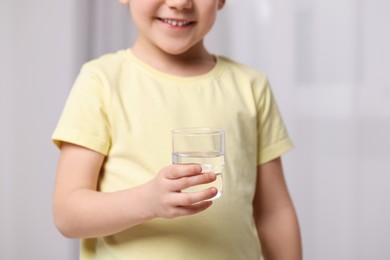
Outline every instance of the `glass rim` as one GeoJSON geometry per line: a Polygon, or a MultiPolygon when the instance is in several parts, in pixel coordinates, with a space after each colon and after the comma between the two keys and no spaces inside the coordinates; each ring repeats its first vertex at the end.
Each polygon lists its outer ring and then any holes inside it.
{"type": "Polygon", "coordinates": [[[188,128],[180,128],[172,130],[172,134],[185,135],[211,135],[217,135],[224,134],[224,130],[219,128],[198,127],[190,127],[188,128]]]}

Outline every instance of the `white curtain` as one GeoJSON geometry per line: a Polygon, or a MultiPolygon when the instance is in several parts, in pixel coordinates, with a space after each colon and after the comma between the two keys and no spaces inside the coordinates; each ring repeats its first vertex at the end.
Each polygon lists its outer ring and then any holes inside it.
{"type": "MultiPolygon", "coordinates": [[[[364,259],[390,260],[388,236],[390,232],[390,172],[388,166],[390,159],[390,82],[389,78],[390,60],[390,20],[389,15],[390,1],[384,0],[228,0],[225,9],[221,11],[215,29],[207,39],[210,49],[215,53],[229,56],[263,71],[268,75],[296,148],[284,157],[286,177],[299,215],[303,239],[305,259],[326,260],[364,259]]],[[[50,137],[73,81],[82,63],[105,53],[130,46],[136,36],[127,9],[114,0],[58,0],[22,1],[0,0],[0,249],[0,259],[49,259],[68,260],[77,258],[77,242],[62,238],[54,227],[51,214],[51,201],[58,151],[51,143],[50,137]]]]}

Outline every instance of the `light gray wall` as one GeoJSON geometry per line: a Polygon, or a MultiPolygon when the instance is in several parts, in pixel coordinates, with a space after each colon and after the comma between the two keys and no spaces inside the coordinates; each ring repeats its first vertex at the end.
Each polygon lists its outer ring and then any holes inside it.
{"type": "MultiPolygon", "coordinates": [[[[390,65],[389,0],[342,0],[336,1],[310,0],[244,0],[229,0],[207,42],[213,52],[226,55],[264,71],[269,75],[273,88],[296,148],[284,157],[286,177],[299,214],[302,229],[305,259],[325,260],[366,259],[389,259],[388,242],[390,211],[390,172],[388,168],[390,153],[390,82],[388,75],[390,65]]],[[[56,1],[51,0],[27,1],[0,0],[0,249],[0,259],[48,259],[65,260],[77,258],[77,242],[63,238],[55,229],[51,214],[51,201],[58,151],[51,143],[50,138],[72,83],[82,63],[101,54],[129,46],[134,38],[134,28],[130,25],[127,10],[115,1],[97,0],[78,0],[56,1]]]]}
{"type": "Polygon", "coordinates": [[[57,156],[57,152],[52,145],[49,137],[61,109],[75,70],[73,48],[73,26],[71,16],[74,6],[71,1],[31,1],[1,1],[0,14],[1,19],[0,76],[1,80],[0,97],[1,132],[0,137],[0,203],[0,259],[71,259],[74,254],[71,243],[60,236],[54,227],[51,215],[51,199],[57,156]]]}

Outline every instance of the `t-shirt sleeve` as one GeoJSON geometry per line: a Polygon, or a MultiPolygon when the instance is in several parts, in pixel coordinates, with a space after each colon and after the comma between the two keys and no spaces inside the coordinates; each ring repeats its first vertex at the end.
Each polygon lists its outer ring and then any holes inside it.
{"type": "Polygon", "coordinates": [[[259,97],[258,108],[258,153],[257,164],[263,164],[282,155],[293,148],[293,144],[289,136],[276,102],[269,84],[268,80],[266,80],[259,97]]]}
{"type": "Polygon", "coordinates": [[[52,136],[53,141],[59,148],[63,142],[67,142],[82,146],[98,152],[107,155],[110,145],[109,124],[107,116],[107,109],[108,105],[106,96],[104,92],[103,83],[101,79],[95,71],[83,67],[75,82],[66,103],[61,116],[52,136]]]}

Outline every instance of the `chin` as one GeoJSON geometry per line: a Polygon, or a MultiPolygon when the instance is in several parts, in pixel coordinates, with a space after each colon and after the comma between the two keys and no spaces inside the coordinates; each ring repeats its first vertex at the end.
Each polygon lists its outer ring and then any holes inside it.
{"type": "Polygon", "coordinates": [[[194,44],[196,45],[182,45],[177,46],[177,42],[175,47],[175,44],[174,44],[162,46],[160,44],[160,50],[168,54],[173,55],[180,55],[192,53],[202,49],[202,45],[194,44]]]}
{"type": "Polygon", "coordinates": [[[171,49],[160,49],[164,52],[170,55],[174,55],[176,56],[184,54],[188,52],[189,51],[188,47],[187,49],[173,49],[169,48],[171,49]]]}

